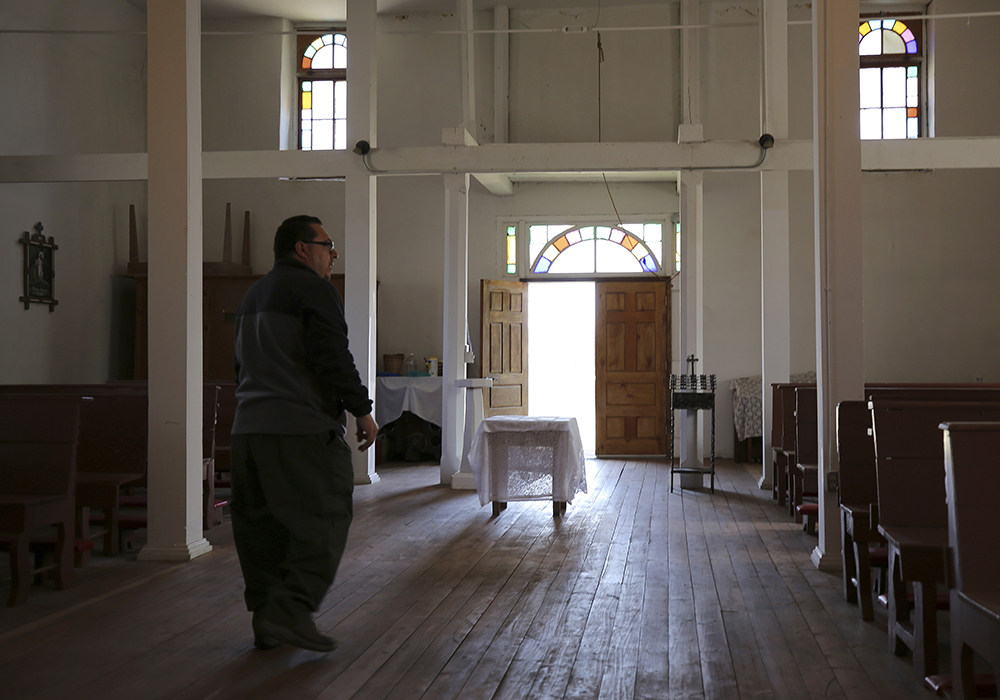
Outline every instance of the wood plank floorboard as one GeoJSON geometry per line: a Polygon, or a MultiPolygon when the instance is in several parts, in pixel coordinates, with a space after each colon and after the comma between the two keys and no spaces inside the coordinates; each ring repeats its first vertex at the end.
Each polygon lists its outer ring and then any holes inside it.
{"type": "MultiPolygon", "coordinates": [[[[579,494],[562,518],[553,517],[551,501],[515,502],[495,518],[474,492],[442,487],[437,465],[382,465],[379,483],[355,487],[355,520],[337,579],[317,614],[317,626],[340,641],[337,650],[325,656],[287,646],[265,652],[255,651],[229,519],[207,533],[214,551],[187,563],[138,562],[134,551],[109,558],[96,553],[68,590],[56,591],[50,581],[31,588],[26,605],[0,609],[0,696],[5,700],[417,700],[596,700],[868,698],[893,700],[930,697],[913,673],[911,660],[888,653],[885,612],[868,623],[842,598],[839,573],[818,572],[809,557],[816,544],[757,484],[760,467],[717,460],[716,490],[671,488],[666,459],[590,459],[587,466],[588,492],[579,494]]],[[[0,555],[0,597],[10,590],[8,559],[0,555]]]]}

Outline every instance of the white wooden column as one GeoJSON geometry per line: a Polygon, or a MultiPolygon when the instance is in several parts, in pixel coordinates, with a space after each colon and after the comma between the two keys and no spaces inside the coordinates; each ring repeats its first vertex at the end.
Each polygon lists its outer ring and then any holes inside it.
{"type": "Polygon", "coordinates": [[[859,135],[859,62],[856,36],[859,11],[859,0],[816,0],[813,5],[814,75],[814,166],[815,200],[816,322],[820,526],[818,543],[811,556],[818,569],[837,569],[842,565],[837,492],[827,480],[839,473],[836,445],[836,404],[843,400],[862,400],[864,388],[864,355],[861,208],[861,153],[859,135]]]}
{"type": "MultiPolygon", "coordinates": [[[[703,373],[703,307],[704,303],[703,282],[703,173],[699,171],[682,171],[680,175],[681,258],[682,266],[680,277],[681,300],[680,305],[680,335],[681,373],[687,373],[686,358],[692,354],[700,360],[694,371],[699,374],[703,373]]],[[[675,424],[680,426],[680,466],[687,468],[702,468],[704,464],[703,432],[699,429],[704,423],[704,412],[694,411],[681,411],[675,424]]],[[[682,488],[697,488],[704,484],[704,475],[681,473],[680,484],[682,488]]]]}
{"type": "Polygon", "coordinates": [[[493,102],[494,118],[494,144],[507,143],[508,139],[509,115],[509,51],[510,35],[506,33],[509,28],[509,8],[505,5],[497,5],[494,9],[494,29],[498,32],[493,35],[493,47],[494,61],[493,70],[494,92],[493,102]]]}
{"type": "MultiPolygon", "coordinates": [[[[682,94],[682,122],[678,128],[678,143],[703,141],[703,128],[700,117],[700,30],[696,29],[681,30],[682,94]]],[[[680,15],[682,25],[700,25],[700,0],[681,0],[680,15]]]]}
{"type": "MultiPolygon", "coordinates": [[[[345,313],[349,334],[349,346],[362,380],[374,400],[376,383],[376,248],[377,200],[376,177],[365,168],[359,157],[346,175],[345,192],[345,234],[344,257],[345,279],[345,313]]],[[[348,64],[351,70],[348,85],[348,147],[353,148],[358,141],[365,140],[374,148],[376,144],[376,52],[377,18],[374,2],[367,0],[348,0],[348,17],[350,28],[348,43],[348,64]]],[[[374,467],[374,447],[365,452],[353,451],[355,484],[377,483],[379,479],[374,467]]],[[[347,439],[350,446],[355,447],[356,424],[352,417],[349,422],[347,439]]]]}
{"type": "MultiPolygon", "coordinates": [[[[772,171],[761,170],[760,174],[761,184],[761,268],[762,342],[762,472],[759,487],[768,491],[772,488],[771,457],[772,401],[771,382],[788,382],[790,374],[790,281],[788,172],[784,170],[772,171]]],[[[762,24],[763,65],[762,70],[762,133],[769,133],[778,141],[788,138],[788,93],[787,0],[764,0],[762,24]]]]}
{"type": "Polygon", "coordinates": [[[462,94],[463,116],[462,127],[471,134],[478,142],[479,138],[476,114],[476,94],[475,45],[473,0],[458,0],[458,12],[460,28],[464,32],[461,36],[462,94]]]}
{"type": "Polygon", "coordinates": [[[149,340],[148,541],[137,557],[142,561],[163,560],[186,561],[212,550],[202,530],[202,436],[203,372],[202,311],[202,185],[200,0],[149,0],[147,4],[148,40],[148,241],[149,263],[148,292],[149,340]]]}
{"type": "MultiPolygon", "coordinates": [[[[442,377],[442,429],[440,470],[441,482],[459,488],[469,488],[468,479],[460,476],[465,430],[465,390],[457,383],[466,378],[465,342],[468,319],[468,193],[470,181],[468,174],[449,174],[443,176],[445,201],[444,274],[442,377]]],[[[445,130],[445,142],[460,141],[467,132],[460,130],[445,130]]]]}

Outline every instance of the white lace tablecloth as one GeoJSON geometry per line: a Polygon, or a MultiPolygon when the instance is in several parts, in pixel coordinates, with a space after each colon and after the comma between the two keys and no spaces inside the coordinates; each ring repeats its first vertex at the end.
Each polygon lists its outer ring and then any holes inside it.
{"type": "Polygon", "coordinates": [[[731,384],[734,395],[733,399],[734,425],[738,441],[742,441],[749,437],[762,436],[762,376],[758,376],[734,379],[731,384]]]}
{"type": "Polygon", "coordinates": [[[577,492],[587,493],[585,456],[576,418],[565,417],[494,416],[483,420],[477,431],[470,450],[469,459],[481,503],[533,500],[550,500],[571,503],[577,492]]]}
{"type": "MultiPolygon", "coordinates": [[[[734,423],[737,439],[741,441],[749,437],[759,437],[763,435],[762,408],[762,379],[761,375],[734,379],[731,383],[731,388],[734,393],[733,401],[734,423]]],[[[816,382],[816,376],[814,371],[790,375],[790,382],[816,382]]]]}
{"type": "Polygon", "coordinates": [[[442,419],[442,377],[403,377],[378,377],[376,385],[375,420],[380,427],[400,417],[404,411],[409,411],[423,419],[440,426],[442,419]]]}

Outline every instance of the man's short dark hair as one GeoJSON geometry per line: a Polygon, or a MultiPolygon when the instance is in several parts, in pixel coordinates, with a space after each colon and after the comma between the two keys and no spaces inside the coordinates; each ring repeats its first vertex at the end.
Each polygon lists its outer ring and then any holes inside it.
{"type": "Polygon", "coordinates": [[[285,219],[276,230],[273,247],[275,260],[291,256],[295,249],[295,244],[299,241],[312,241],[317,235],[312,225],[322,225],[321,220],[315,216],[303,215],[298,215],[285,219]]]}

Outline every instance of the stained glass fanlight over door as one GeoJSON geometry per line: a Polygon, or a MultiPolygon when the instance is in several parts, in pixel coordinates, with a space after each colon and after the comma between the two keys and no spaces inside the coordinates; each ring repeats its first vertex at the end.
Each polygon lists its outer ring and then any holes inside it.
{"type": "Polygon", "coordinates": [[[662,223],[637,223],[618,226],[602,225],[575,226],[555,225],[529,225],[529,256],[531,260],[530,271],[535,274],[654,273],[659,271],[662,246],[662,223]]]}
{"type": "Polygon", "coordinates": [[[862,139],[894,139],[915,138],[919,136],[920,77],[918,39],[913,30],[898,19],[870,19],[859,25],[860,85],[860,135],[862,139]]]}

